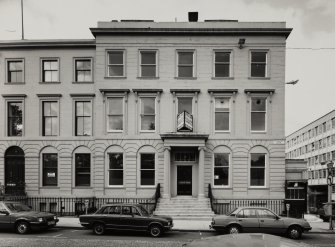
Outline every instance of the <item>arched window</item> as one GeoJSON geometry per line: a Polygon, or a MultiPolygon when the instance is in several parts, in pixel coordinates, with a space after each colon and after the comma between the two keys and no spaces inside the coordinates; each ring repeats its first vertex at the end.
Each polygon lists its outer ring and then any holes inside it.
{"type": "Polygon", "coordinates": [[[91,184],[91,153],[90,149],[84,146],[79,146],[81,147],[76,148],[73,155],[74,169],[74,184],[76,187],[79,186],[90,186],[91,184]]]}
{"type": "Polygon", "coordinates": [[[107,184],[107,186],[116,187],[122,187],[124,184],[124,150],[119,146],[112,146],[107,149],[106,154],[107,180],[106,178],[107,184]]]}
{"type": "Polygon", "coordinates": [[[50,146],[44,148],[41,153],[42,174],[42,186],[58,186],[58,150],[55,148],[50,146]]]}
{"type": "Polygon", "coordinates": [[[267,149],[261,146],[256,146],[251,149],[250,154],[249,161],[250,159],[249,174],[249,183],[250,187],[266,187],[267,183],[268,161],[268,153],[267,149]]]}
{"type": "Polygon", "coordinates": [[[231,185],[231,151],[228,147],[224,146],[219,146],[214,149],[213,156],[213,186],[216,187],[227,187],[231,185]]]}
{"type": "Polygon", "coordinates": [[[156,149],[151,146],[144,146],[143,148],[142,146],[138,152],[138,158],[137,158],[139,166],[139,185],[144,187],[148,187],[155,186],[156,182],[156,176],[155,172],[156,166],[156,149]]]}

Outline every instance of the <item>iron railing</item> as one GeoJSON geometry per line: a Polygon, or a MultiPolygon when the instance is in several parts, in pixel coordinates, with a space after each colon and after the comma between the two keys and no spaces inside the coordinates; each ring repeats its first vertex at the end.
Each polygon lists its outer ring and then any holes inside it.
{"type": "Polygon", "coordinates": [[[209,183],[208,190],[208,196],[210,200],[212,209],[213,210],[215,214],[226,214],[238,207],[256,206],[257,207],[265,207],[271,210],[277,214],[280,215],[284,212],[285,208],[285,204],[284,200],[278,199],[216,199],[212,193],[212,189],[210,184],[209,183]]]}

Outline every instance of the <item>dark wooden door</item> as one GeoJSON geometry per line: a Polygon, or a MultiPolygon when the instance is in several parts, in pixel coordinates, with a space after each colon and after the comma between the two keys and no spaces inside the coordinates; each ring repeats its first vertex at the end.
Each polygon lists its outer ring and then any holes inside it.
{"type": "Polygon", "coordinates": [[[5,193],[9,195],[25,195],[25,162],[24,153],[22,149],[18,147],[11,147],[6,151],[5,156],[5,193]]]}
{"type": "Polygon", "coordinates": [[[177,166],[177,195],[192,195],[192,166],[177,166]]]}

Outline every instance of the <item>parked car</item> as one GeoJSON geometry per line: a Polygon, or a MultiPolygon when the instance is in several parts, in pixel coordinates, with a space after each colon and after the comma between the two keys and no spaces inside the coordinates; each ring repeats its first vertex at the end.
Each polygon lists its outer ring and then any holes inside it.
{"type": "MultiPolygon", "coordinates": [[[[325,211],[325,207],[326,207],[328,206],[324,205],[318,209],[317,212],[317,216],[318,214],[320,218],[325,222],[329,222],[330,216],[328,215],[326,215],[325,211]]],[[[335,218],[334,219],[335,212],[335,206],[333,206],[332,209],[333,221],[335,218]]]]}
{"type": "Polygon", "coordinates": [[[268,247],[278,247],[282,246],[289,247],[310,247],[312,246],[304,243],[301,243],[277,236],[272,235],[268,234],[252,233],[242,233],[244,234],[232,235],[221,235],[213,237],[204,238],[200,240],[195,240],[189,243],[182,245],[184,247],[220,247],[225,246],[236,247],[247,246],[268,247]]]}
{"type": "Polygon", "coordinates": [[[21,234],[25,234],[29,232],[29,230],[33,229],[38,229],[38,230],[50,228],[55,226],[58,221],[59,221],[56,215],[50,213],[33,211],[30,207],[18,202],[4,201],[0,201],[0,228],[5,229],[14,229],[17,233],[21,234]]]}
{"type": "Polygon", "coordinates": [[[295,239],[299,239],[304,231],[308,231],[312,229],[309,223],[304,219],[300,219],[284,217],[280,217],[270,210],[266,208],[262,207],[239,207],[227,215],[220,215],[214,216],[211,223],[210,228],[214,229],[218,231],[225,231],[231,234],[245,232],[253,232],[260,233],[258,232],[269,233],[286,233],[290,238],[295,239]]]}
{"type": "Polygon", "coordinates": [[[147,231],[150,235],[154,237],[158,237],[166,231],[170,231],[173,226],[173,221],[171,217],[167,216],[156,216],[150,215],[146,209],[142,205],[122,204],[108,204],[102,206],[96,213],[89,215],[81,215],[79,218],[81,225],[89,229],[93,229],[93,232],[98,235],[104,234],[107,229],[122,230],[147,231]]]}

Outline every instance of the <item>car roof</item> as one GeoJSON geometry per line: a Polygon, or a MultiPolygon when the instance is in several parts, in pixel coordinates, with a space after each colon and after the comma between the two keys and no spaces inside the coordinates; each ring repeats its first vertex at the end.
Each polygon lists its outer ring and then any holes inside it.
{"type": "Polygon", "coordinates": [[[103,204],[102,207],[109,206],[139,206],[142,204],[138,204],[124,203],[106,203],[108,204],[103,204]]]}
{"type": "Polygon", "coordinates": [[[256,206],[245,206],[243,207],[239,207],[235,208],[240,210],[241,209],[266,209],[271,211],[272,210],[266,207],[256,206]]]}

